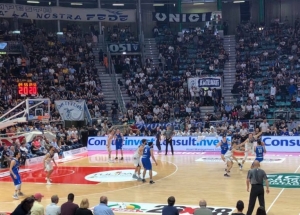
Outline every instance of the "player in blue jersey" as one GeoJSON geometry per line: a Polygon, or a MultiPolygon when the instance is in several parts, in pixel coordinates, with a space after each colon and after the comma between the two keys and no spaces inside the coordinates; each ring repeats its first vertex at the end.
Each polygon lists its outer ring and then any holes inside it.
{"type": "MultiPolygon", "coordinates": [[[[230,148],[231,147],[231,143],[229,141],[228,142],[226,137],[227,136],[223,135],[221,140],[216,146],[216,147],[220,147],[221,149],[221,158],[225,163],[227,167],[225,170],[227,172],[228,170],[229,172],[231,168],[229,168],[228,163],[228,162],[225,157],[225,155],[230,148]]],[[[231,162],[232,164],[230,165],[232,168],[233,162],[232,160],[235,160],[241,168],[241,164],[238,161],[236,157],[232,154],[231,157],[232,158],[231,162]]]]}
{"type": "Polygon", "coordinates": [[[223,135],[221,140],[220,141],[216,146],[216,147],[220,147],[221,149],[221,158],[225,163],[225,158],[224,156],[227,151],[229,147],[229,141],[228,143],[227,139],[225,135],[223,135]]]}
{"type": "Polygon", "coordinates": [[[258,160],[256,161],[262,162],[264,157],[264,153],[266,153],[266,149],[263,142],[261,140],[257,140],[257,147],[256,145],[254,149],[256,156],[255,160],[258,160]]]}
{"type": "Polygon", "coordinates": [[[121,131],[118,129],[117,129],[114,137],[115,141],[116,149],[116,156],[115,160],[118,160],[118,150],[122,151],[121,152],[121,156],[120,160],[123,160],[123,152],[122,148],[123,144],[123,134],[119,132],[121,131]]]}
{"type": "Polygon", "coordinates": [[[150,184],[151,184],[155,183],[152,178],[152,166],[150,158],[150,156],[157,166],[156,158],[155,160],[153,149],[153,142],[149,142],[144,148],[142,158],[141,160],[144,168],[143,173],[143,177],[142,181],[143,183],[146,182],[145,177],[147,169],[149,172],[150,180],[150,184]]]}
{"type": "Polygon", "coordinates": [[[23,193],[21,191],[21,185],[22,183],[21,178],[19,172],[19,168],[20,164],[19,160],[21,156],[21,155],[20,151],[15,151],[12,159],[10,163],[10,175],[13,181],[15,188],[15,192],[13,196],[14,199],[18,199],[19,196],[23,196],[23,193]]]}

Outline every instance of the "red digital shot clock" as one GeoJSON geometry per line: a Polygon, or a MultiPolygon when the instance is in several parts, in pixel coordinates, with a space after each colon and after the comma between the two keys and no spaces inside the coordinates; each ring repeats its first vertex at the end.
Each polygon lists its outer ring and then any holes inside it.
{"type": "Polygon", "coordinates": [[[21,96],[36,96],[37,94],[37,85],[36,83],[28,82],[19,82],[18,85],[18,94],[21,96]]]}

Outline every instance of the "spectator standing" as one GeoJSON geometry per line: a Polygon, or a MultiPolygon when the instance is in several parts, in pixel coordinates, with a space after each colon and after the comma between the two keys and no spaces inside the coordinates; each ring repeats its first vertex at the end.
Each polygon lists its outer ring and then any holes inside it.
{"type": "Polygon", "coordinates": [[[35,201],[32,208],[31,209],[31,215],[44,215],[44,207],[41,203],[41,201],[44,196],[40,193],[36,193],[35,195],[34,193],[34,197],[35,201]]]}
{"type": "Polygon", "coordinates": [[[59,215],[61,214],[61,210],[60,206],[57,205],[59,201],[59,197],[57,195],[53,195],[51,198],[51,204],[49,204],[46,208],[45,213],[46,211],[46,215],[59,215]]]}
{"type": "Polygon", "coordinates": [[[1,167],[4,168],[9,166],[11,160],[10,153],[10,152],[7,146],[5,145],[4,144],[3,148],[1,160],[1,167]]]}
{"type": "Polygon", "coordinates": [[[92,211],[89,208],[88,210],[89,206],[89,203],[88,199],[84,198],[84,200],[83,198],[80,204],[80,208],[77,209],[75,215],[93,215],[92,211]]]}
{"type": "Polygon", "coordinates": [[[174,206],[175,202],[175,198],[174,196],[170,196],[167,201],[168,205],[169,206],[164,206],[163,210],[162,211],[162,215],[179,215],[178,209],[174,206]]]}
{"type": "Polygon", "coordinates": [[[101,196],[100,199],[100,204],[94,208],[94,215],[114,215],[114,214],[111,208],[107,206],[108,200],[109,199],[105,196],[101,196]]]}
{"type": "Polygon", "coordinates": [[[199,208],[194,211],[194,215],[213,215],[211,210],[207,208],[206,209],[207,204],[205,200],[200,200],[199,204],[200,208],[199,208]]]}
{"type": "Polygon", "coordinates": [[[266,119],[262,120],[264,121],[258,126],[261,128],[262,135],[264,135],[267,131],[269,129],[269,125],[266,119]]]}
{"type": "Polygon", "coordinates": [[[243,212],[244,206],[244,202],[240,200],[239,200],[236,205],[237,212],[231,214],[234,215],[245,215],[243,212]]]}
{"type": "Polygon", "coordinates": [[[68,201],[65,203],[61,205],[61,215],[74,215],[76,211],[79,207],[77,204],[73,203],[74,199],[74,195],[75,194],[72,193],[68,194],[68,201]]]}
{"type": "Polygon", "coordinates": [[[252,215],[255,206],[256,198],[258,198],[260,206],[265,207],[264,192],[263,181],[265,181],[266,185],[266,192],[269,193],[269,184],[267,176],[264,170],[260,169],[260,165],[259,161],[255,160],[253,163],[253,169],[249,170],[246,183],[247,183],[247,190],[249,193],[249,186],[251,182],[251,188],[249,202],[248,208],[247,215],[252,215]]]}

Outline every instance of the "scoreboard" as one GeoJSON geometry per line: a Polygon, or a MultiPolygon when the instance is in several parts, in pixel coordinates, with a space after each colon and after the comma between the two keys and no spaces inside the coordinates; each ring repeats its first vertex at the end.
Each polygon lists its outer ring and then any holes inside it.
{"type": "Polygon", "coordinates": [[[19,82],[18,85],[18,94],[23,97],[30,96],[36,96],[38,91],[37,88],[37,84],[33,82],[19,82]]]}

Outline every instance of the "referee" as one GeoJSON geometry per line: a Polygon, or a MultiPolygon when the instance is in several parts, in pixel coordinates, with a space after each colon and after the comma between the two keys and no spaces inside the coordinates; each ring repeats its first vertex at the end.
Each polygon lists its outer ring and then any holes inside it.
{"type": "Polygon", "coordinates": [[[267,176],[264,170],[260,169],[260,165],[259,161],[255,160],[253,163],[253,169],[249,170],[246,183],[247,185],[247,190],[249,193],[249,186],[251,182],[251,188],[249,201],[248,210],[246,215],[252,215],[255,206],[256,198],[258,198],[260,206],[265,207],[264,192],[263,181],[265,181],[266,185],[266,192],[269,193],[269,184],[267,176]]]}
{"type": "Polygon", "coordinates": [[[174,133],[170,126],[167,126],[167,129],[165,133],[166,141],[165,139],[166,143],[165,155],[167,155],[168,151],[168,145],[170,145],[171,149],[172,155],[174,155],[173,145],[172,142],[172,138],[174,134],[174,133]]]}

